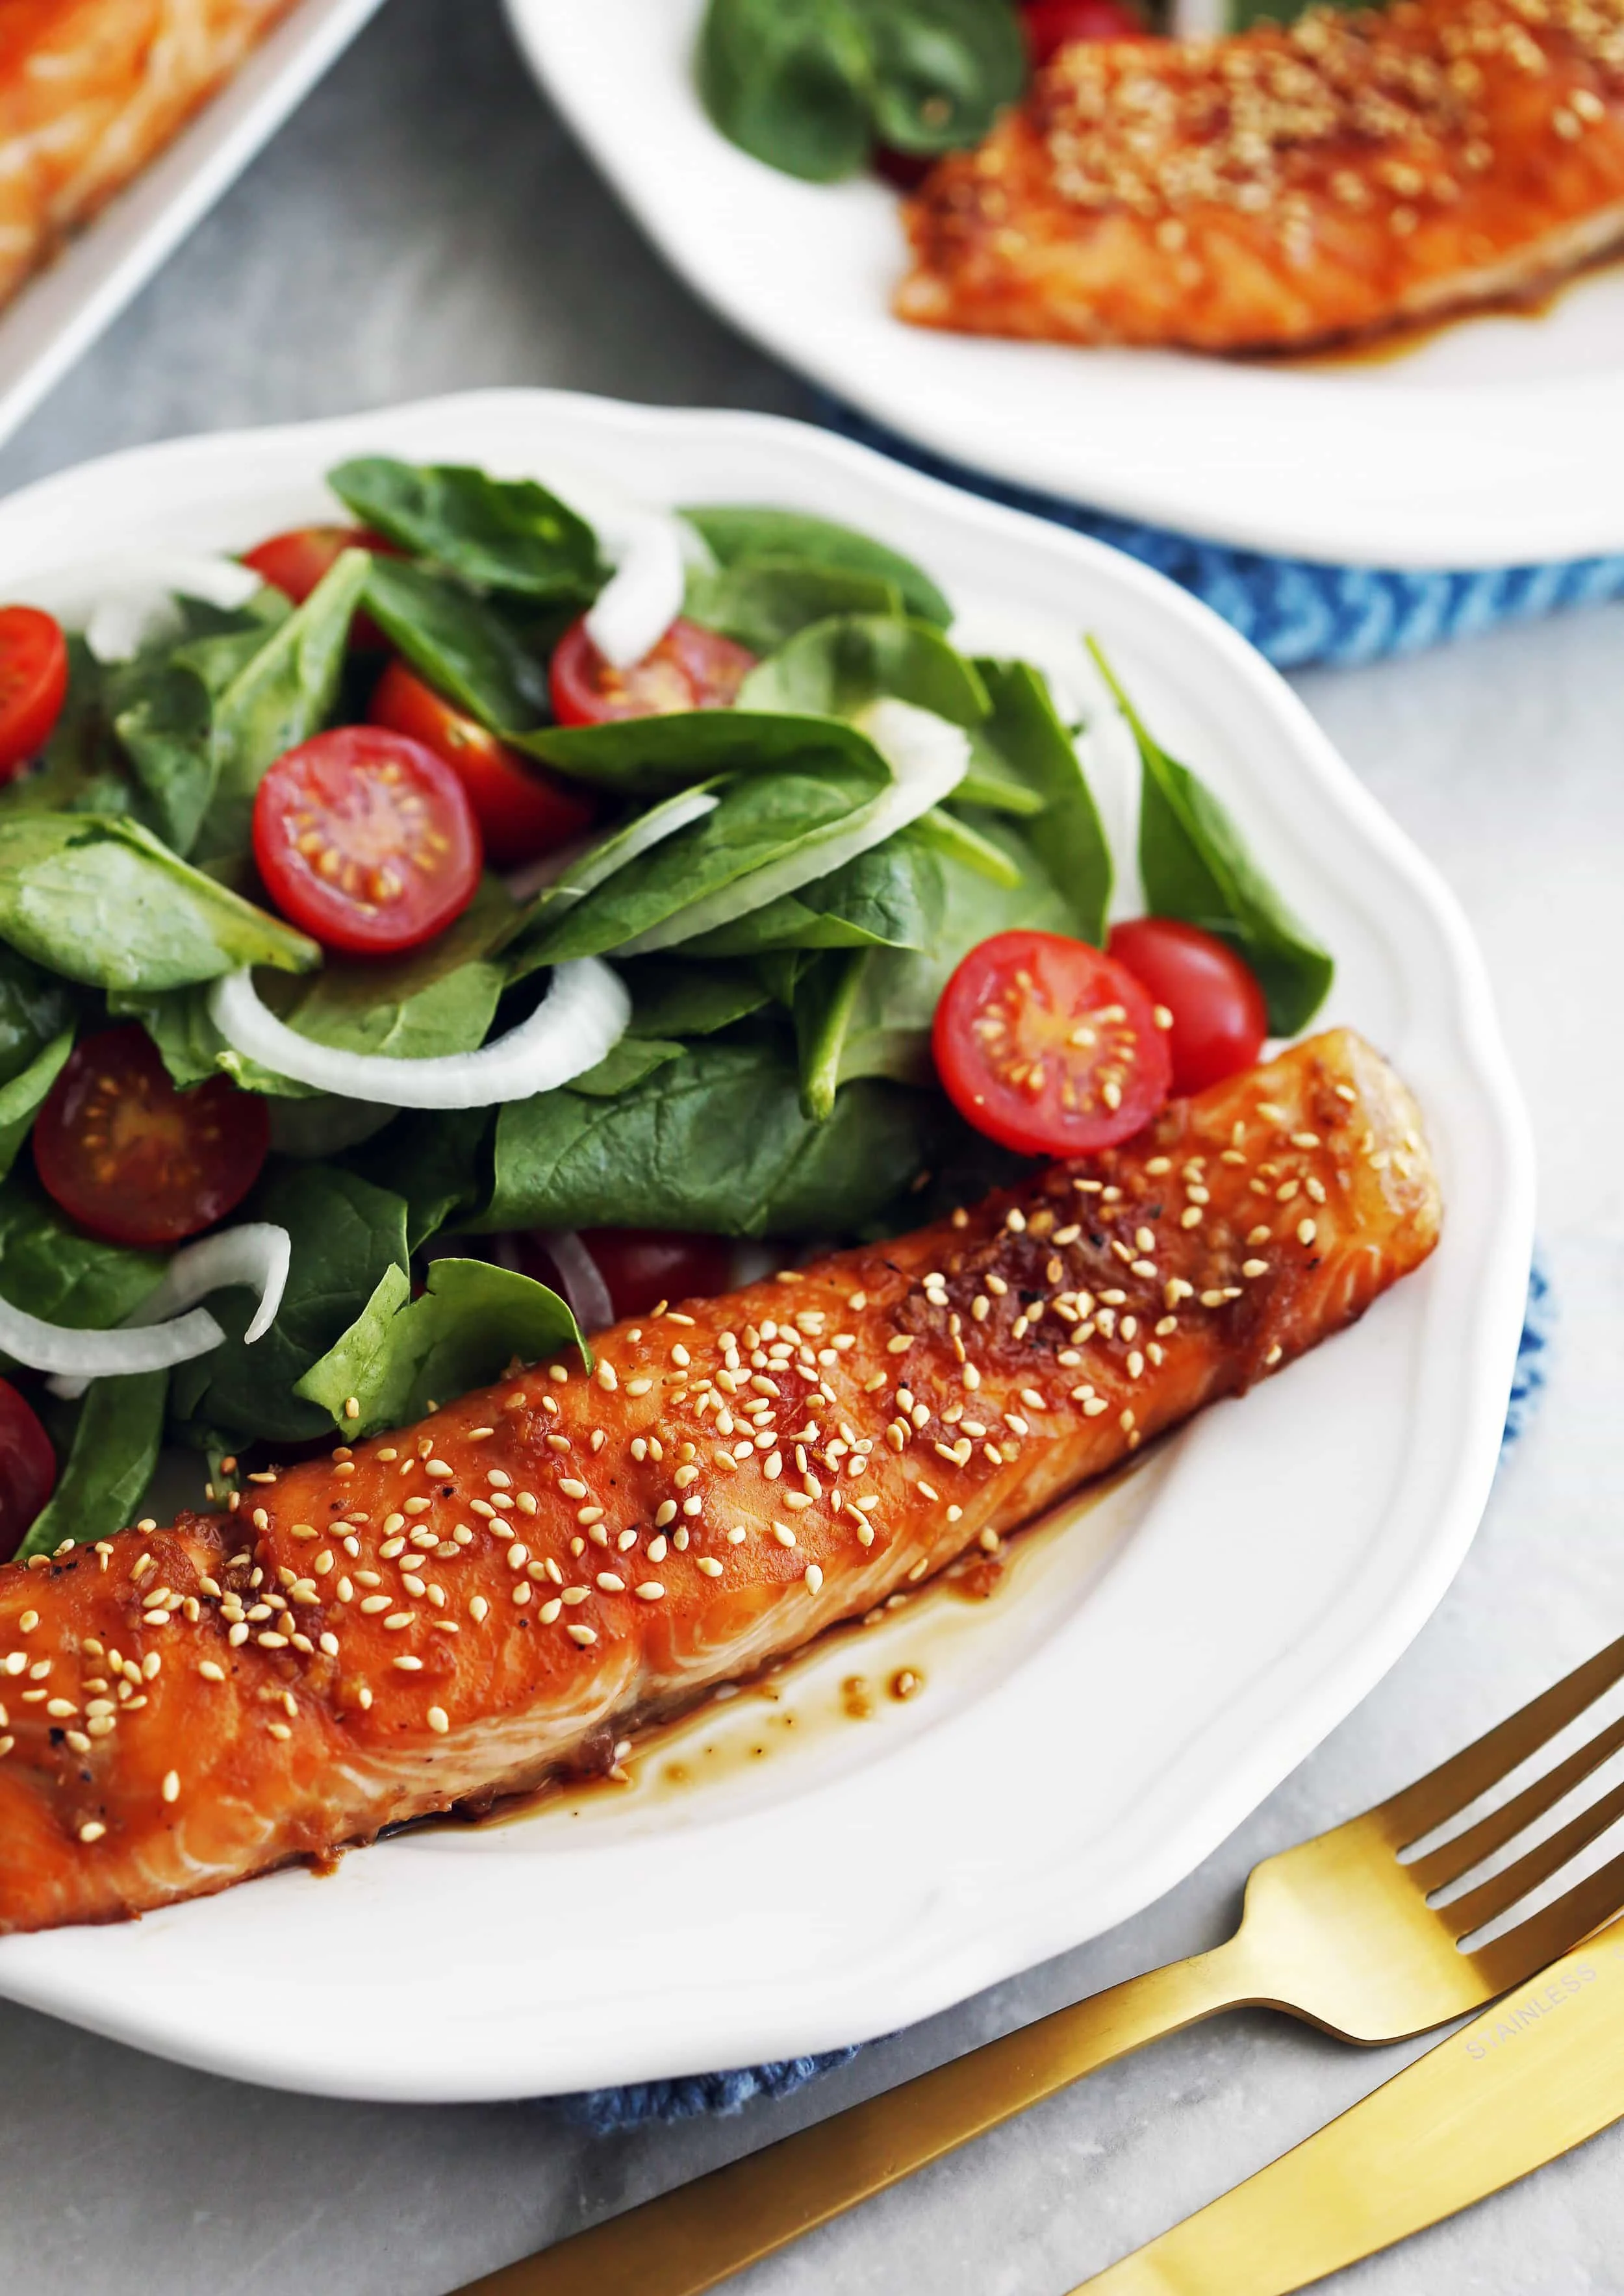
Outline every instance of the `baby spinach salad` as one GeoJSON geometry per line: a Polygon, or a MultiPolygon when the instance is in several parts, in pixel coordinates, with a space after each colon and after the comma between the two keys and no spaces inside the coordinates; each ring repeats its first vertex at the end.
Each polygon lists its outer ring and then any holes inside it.
{"type": "Polygon", "coordinates": [[[1300,1029],[1326,994],[1332,961],[1278,897],[1212,790],[1159,746],[1099,656],[1137,742],[1143,782],[1138,869],[1153,915],[1108,928],[1115,865],[1076,737],[1041,670],[956,644],[951,604],[927,571],[878,540],[798,511],[725,504],[588,521],[537,482],[365,457],[330,473],[346,521],[272,537],[238,559],[169,562],[156,590],[105,597],[79,632],[29,606],[0,609],[0,1553],[101,1538],[135,1517],[161,1446],[201,1454],[217,1497],[252,1468],[256,1450],[362,1436],[667,1298],[726,1288],[742,1242],[771,1238],[776,1252],[899,1230],[1035,1155],[1080,1154],[1128,1136],[1167,1098],[1250,1064],[1267,1036],[1300,1029]]]}

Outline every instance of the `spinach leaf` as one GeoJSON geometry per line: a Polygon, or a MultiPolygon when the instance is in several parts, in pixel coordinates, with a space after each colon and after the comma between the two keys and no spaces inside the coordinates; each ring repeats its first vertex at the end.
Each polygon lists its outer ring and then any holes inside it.
{"type": "Polygon", "coordinates": [[[522,1275],[476,1259],[445,1258],[431,1264],[423,1297],[411,1300],[409,1279],[398,1267],[386,1271],[360,1316],[297,1385],[297,1394],[328,1409],[336,1426],[365,1435],[420,1419],[442,1401],[499,1379],[514,1358],[528,1364],[574,1347],[589,1364],[591,1357],[568,1305],[547,1287],[522,1275]],[[359,1417],[346,1416],[349,1402],[359,1403],[359,1417]]]}
{"type": "Polygon", "coordinates": [[[31,1066],[46,1046],[73,1023],[76,999],[58,977],[37,967],[0,942],[0,1084],[8,1083],[31,1066]]]}
{"type": "Polygon", "coordinates": [[[898,588],[907,613],[946,628],[954,619],[952,605],[930,577],[910,559],[856,530],[808,513],[767,507],[727,504],[685,507],[681,514],[701,535],[718,565],[726,570],[748,562],[792,562],[878,579],[898,588]]]}
{"type": "Polygon", "coordinates": [[[1151,914],[1177,917],[1212,933],[1242,954],[1263,987],[1273,1033],[1286,1037],[1301,1029],[1323,1003],[1333,979],[1333,960],[1299,922],[1251,857],[1241,832],[1222,804],[1195,775],[1161,750],[1128,701],[1095,641],[1089,638],[1090,650],[1134,733],[1143,765],[1139,869],[1151,914]]]}
{"type": "Polygon", "coordinates": [[[923,1085],[933,1079],[929,1040],[937,1004],[951,972],[972,947],[997,933],[1017,927],[1072,932],[1072,912],[1041,858],[1036,841],[1006,819],[987,815],[972,824],[986,842],[1007,855],[1016,882],[1000,884],[956,855],[925,849],[933,872],[928,882],[929,922],[920,947],[915,950],[874,950],[865,966],[848,1022],[841,1058],[841,1080],[876,1075],[923,1085]]]}
{"type": "Polygon", "coordinates": [[[173,660],[137,668],[119,687],[113,726],[135,782],[145,797],[147,822],[164,842],[183,857],[191,852],[214,794],[220,763],[212,741],[213,701],[199,671],[173,660]]]}
{"type": "Polygon", "coordinates": [[[1011,890],[1021,883],[1020,865],[1005,849],[985,837],[957,814],[935,807],[915,824],[915,833],[923,843],[972,868],[994,883],[1011,890]]]}
{"type": "Polygon", "coordinates": [[[0,823],[15,816],[94,808],[98,799],[111,813],[128,810],[128,785],[108,735],[105,705],[105,674],[79,634],[68,634],[69,684],[64,702],[40,762],[0,788],[0,823]]]}
{"type": "Polygon", "coordinates": [[[860,1227],[899,1193],[923,1165],[939,1103],[890,1086],[865,1083],[841,1090],[827,1123],[813,1124],[801,1114],[796,1066],[771,1046],[701,1043],[617,1099],[595,1101],[568,1087],[503,1108],[496,1123],[495,1192],[480,1227],[640,1226],[748,1235],[825,1235],[860,1227]]]}
{"type": "Polygon", "coordinates": [[[69,1456],[54,1492],[18,1550],[18,1559],[54,1551],[65,1539],[82,1546],[109,1537],[135,1520],[158,1461],[162,1434],[169,1373],[162,1371],[95,1380],[87,1390],[78,1413],[69,1456]]]}
{"type": "Polygon", "coordinates": [[[321,971],[300,980],[270,978],[259,985],[267,1002],[286,1024],[319,1044],[360,1054],[405,1058],[427,1058],[473,1050],[485,1041],[504,983],[504,968],[489,956],[516,917],[514,905],[499,880],[487,875],[463,914],[427,944],[390,959],[348,959],[330,955],[321,971]]]}
{"type": "Polygon", "coordinates": [[[711,1035],[758,1012],[768,1000],[765,991],[749,971],[740,966],[674,962],[664,957],[632,961],[622,975],[634,1002],[629,1033],[647,1038],[675,1038],[711,1035]]]}
{"type": "Polygon", "coordinates": [[[687,1047],[679,1040],[627,1033],[593,1068],[571,1080],[570,1089],[595,1099],[614,1099],[641,1082],[658,1069],[682,1056],[687,1047]]]}
{"type": "Polygon", "coordinates": [[[156,991],[212,980],[245,963],[300,972],[320,962],[316,945],[183,861],[135,821],[87,815],[37,815],[0,820],[0,939],[69,979],[108,989],[156,991]]]}
{"type": "MultiPolygon", "coordinates": [[[[1046,679],[1026,663],[982,660],[977,665],[992,702],[991,715],[979,732],[986,749],[1042,800],[1043,812],[1030,831],[1052,880],[1064,896],[1070,913],[1069,931],[1095,947],[1103,946],[1114,872],[1108,842],[1073,740],[1057,714],[1046,679]]],[[[956,805],[965,798],[964,783],[952,800],[956,805]]]]}
{"type": "Polygon", "coordinates": [[[843,1054],[869,954],[864,950],[848,950],[820,955],[800,976],[794,989],[793,1013],[800,1079],[800,1109],[804,1116],[816,1123],[827,1122],[834,1109],[843,1054]]]}
{"type": "MultiPolygon", "coordinates": [[[[365,552],[349,550],[342,554],[308,599],[272,629],[218,693],[213,714],[212,740],[217,772],[215,790],[198,835],[196,849],[204,859],[229,858],[248,849],[254,799],[261,778],[275,759],[323,728],[332,711],[343,671],[350,625],[373,564],[365,552]]],[[[196,646],[232,649],[252,641],[233,637],[198,641],[196,646]]]]}
{"type": "Polygon", "coordinates": [[[688,619],[726,635],[761,656],[772,652],[805,627],[836,615],[858,614],[899,617],[903,611],[902,594],[895,583],[876,576],[794,558],[747,559],[715,571],[690,574],[684,611],[688,619]]]}
{"type": "Polygon", "coordinates": [[[985,136],[999,107],[1017,100],[1026,81],[1027,56],[1015,11],[1005,0],[709,0],[699,42],[698,73],[701,98],[718,128],[752,156],[813,182],[835,180],[857,172],[876,141],[923,156],[972,144],[985,136]]]}
{"type": "Polygon", "coordinates": [[[209,1306],[228,1336],[213,1353],[177,1367],[172,1375],[173,1416],[196,1438],[215,1434],[289,1443],[320,1436],[330,1424],[327,1413],[295,1394],[295,1384],[356,1320],[388,1267],[407,1265],[406,1205],[403,1198],[332,1165],[273,1166],[243,1210],[243,1218],[275,1222],[289,1230],[292,1258],[283,1304],[272,1330],[250,1347],[241,1338],[257,1303],[246,1289],[212,1295],[209,1306]]]}
{"type": "Polygon", "coordinates": [[[705,817],[623,864],[605,882],[554,916],[527,955],[531,961],[554,963],[636,945],[658,933],[657,946],[683,939],[682,915],[732,888],[743,908],[751,906],[746,881],[760,879],[770,865],[805,865],[808,880],[817,875],[817,854],[884,787],[884,768],[853,764],[835,750],[820,758],[808,753],[774,771],[741,774],[718,787],[717,805],[705,817]]]}
{"type": "Polygon", "coordinates": [[[390,1107],[324,1093],[270,1096],[267,1110],[272,1150],[281,1155],[306,1161],[324,1160],[342,1155],[373,1138],[393,1122],[398,1111],[390,1107]]]}
{"type": "Polygon", "coordinates": [[[70,1028],[45,1046],[28,1068],[0,1086],[0,1180],[10,1171],[32,1128],[34,1119],[72,1050],[74,1037],[70,1028]]]}
{"type": "Polygon", "coordinates": [[[413,565],[381,557],[373,560],[365,594],[367,610],[398,651],[434,689],[494,732],[512,734],[545,721],[551,714],[545,671],[498,610],[449,580],[413,565]]]}
{"type": "Polygon", "coordinates": [[[413,1253],[441,1230],[457,1226],[489,1199],[489,1143],[496,1119],[493,1110],[482,1108],[455,1111],[407,1111],[349,1159],[350,1166],[363,1179],[405,1200],[406,1242],[413,1253]]]}
{"type": "Polygon", "coordinates": [[[381,456],[353,459],[328,473],[331,488],[362,521],[410,553],[437,563],[479,587],[509,592],[531,599],[590,602],[603,578],[592,528],[548,490],[532,480],[497,480],[478,468],[455,465],[414,465],[381,456]]]}
{"type": "Polygon", "coordinates": [[[930,837],[916,824],[859,855],[841,868],[684,945],[685,952],[708,956],[753,955],[777,949],[815,950],[873,947],[913,947],[923,946],[929,926],[929,865],[924,854],[930,837]]]}
{"type": "Polygon", "coordinates": [[[844,615],[806,627],[747,676],[737,697],[741,709],[791,712],[805,717],[849,718],[878,697],[896,697],[962,726],[974,726],[988,714],[989,698],[978,671],[930,623],[891,616],[844,615]]]}
{"type": "Polygon", "coordinates": [[[122,1323],[155,1287],[164,1272],[164,1256],[98,1242],[73,1227],[39,1185],[31,1170],[19,1167],[0,1187],[0,1292],[9,1302],[44,1320],[78,1329],[110,1328],[122,1323]]]}
{"type": "Polygon", "coordinates": [[[633,799],[645,800],[703,783],[726,773],[783,765],[807,753],[837,751],[874,769],[880,762],[874,746],[856,730],[817,715],[797,715],[774,708],[764,712],[747,708],[685,711],[577,728],[545,728],[518,739],[514,746],[574,778],[633,799]]]}

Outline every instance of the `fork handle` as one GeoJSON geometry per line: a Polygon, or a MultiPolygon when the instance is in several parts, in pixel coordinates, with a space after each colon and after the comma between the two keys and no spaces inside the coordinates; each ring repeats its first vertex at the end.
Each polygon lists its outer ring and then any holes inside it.
{"type": "Polygon", "coordinates": [[[1259,1998],[1240,1937],[1212,1952],[1150,1972],[1068,2007],[470,2284],[461,2296],[694,2296],[1112,2060],[1221,2010],[1259,1998]]]}

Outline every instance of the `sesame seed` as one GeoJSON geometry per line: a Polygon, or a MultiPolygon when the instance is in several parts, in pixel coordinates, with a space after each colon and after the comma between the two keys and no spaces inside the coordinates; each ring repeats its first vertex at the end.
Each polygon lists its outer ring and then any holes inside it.
{"type": "Polygon", "coordinates": [[[1316,1228],[1315,1221],[1310,1218],[1305,1218],[1298,1224],[1296,1231],[1297,1241],[1304,1247],[1312,1245],[1316,1237],[1316,1228]]]}
{"type": "Polygon", "coordinates": [[[723,1564],[718,1559],[709,1556],[696,1557],[697,1567],[703,1575],[712,1578],[720,1577],[723,1572],[723,1564]]]}
{"type": "Polygon", "coordinates": [[[595,1644],[597,1637],[596,1631],[592,1628],[579,1624],[570,1624],[566,1630],[570,1637],[579,1645],[585,1646],[595,1644]]]}
{"type": "Polygon", "coordinates": [[[181,1782],[177,1771],[171,1769],[164,1775],[160,1790],[163,1801],[167,1804],[172,1804],[178,1800],[181,1782]]]}
{"type": "Polygon", "coordinates": [[[445,1710],[438,1705],[429,1708],[426,1718],[430,1729],[439,1734],[446,1734],[449,1729],[449,1718],[445,1710]]]}
{"type": "Polygon", "coordinates": [[[423,1662],[420,1658],[408,1654],[404,1654],[395,1658],[392,1662],[394,1668],[398,1670],[411,1672],[422,1671],[423,1662]]]}
{"type": "Polygon", "coordinates": [[[82,1844],[92,1844],[103,1838],[107,1831],[106,1825],[100,1821],[91,1820],[80,1825],[78,1837],[82,1844]]]}

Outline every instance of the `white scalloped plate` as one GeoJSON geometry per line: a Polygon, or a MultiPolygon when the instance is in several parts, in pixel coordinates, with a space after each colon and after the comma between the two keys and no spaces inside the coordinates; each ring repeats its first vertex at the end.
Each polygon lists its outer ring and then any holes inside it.
{"type": "MultiPolygon", "coordinates": [[[[1520,1324],[1531,1235],[1531,1153],[1479,956],[1451,896],[1349,772],[1281,680],[1217,618],[1161,578],[1106,549],[942,487],[822,432],[763,416],[652,410],[537,391],[475,395],[332,422],[146,447],[52,479],[0,505],[0,594],[62,599],[87,560],[148,546],[234,547],[324,509],[323,470],[359,450],[463,460],[649,501],[776,501],[857,523],[919,559],[948,589],[975,639],[1035,649],[1088,694],[1078,631],[1098,631],[1164,739],[1210,778],[1243,822],[1265,864],[1339,957],[1332,1018],[1355,1021],[1391,1054],[1420,1095],[1443,1175],[1448,1218],[1439,1254],[1357,1328],[1242,1402],[1220,1406],[1071,1520],[1031,1539],[992,1600],[929,1599],[728,1705],[685,1749],[709,1781],[667,1792],[652,1759],[624,1794],[599,1791],[490,1829],[430,1828],[347,1857],[332,1880],[292,1871],[127,1925],[0,1941],[0,1993],[173,2057],[234,2076],[340,2095],[414,2101],[502,2098],[775,2058],[857,2039],[921,2017],[1125,1918],[1194,1866],[1371,1687],[1421,1626],[1464,1554],[1490,1487],[1520,1324]],[[868,1721],[832,1720],[855,1672],[879,1693],[868,1721]],[[906,1704],[882,1695],[898,1665],[924,1676],[906,1704]],[[251,1969],[249,1994],[222,1979],[251,1969]]],[[[1102,780],[1113,782],[1116,727],[1095,743],[1102,780]]]]}
{"type": "Polygon", "coordinates": [[[710,126],[694,94],[690,58],[705,0],[505,0],[520,45],[572,128],[648,235],[700,296],[780,358],[902,436],[973,469],[1116,512],[1249,547],[1341,563],[1453,568],[1505,566],[1624,550],[1624,457],[1617,452],[1617,411],[1624,377],[1624,266],[1575,281],[1538,316],[1481,315],[1378,361],[1291,367],[1144,351],[1096,350],[944,335],[903,325],[888,308],[906,254],[894,195],[876,180],[820,187],[794,180],[741,153],[710,126]]]}

